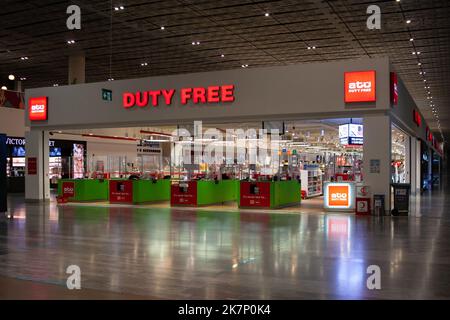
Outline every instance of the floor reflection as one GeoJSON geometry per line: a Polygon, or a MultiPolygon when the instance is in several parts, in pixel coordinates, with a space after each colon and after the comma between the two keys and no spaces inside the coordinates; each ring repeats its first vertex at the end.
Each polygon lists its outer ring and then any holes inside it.
{"type": "MultiPolygon", "coordinates": [[[[352,215],[290,214],[269,214],[162,208],[144,208],[77,205],[28,204],[18,197],[10,199],[11,209],[9,217],[0,222],[0,275],[18,278],[65,285],[67,266],[74,264],[80,266],[82,273],[82,285],[86,288],[162,298],[288,299],[317,298],[363,299],[380,298],[450,298],[448,275],[450,245],[443,230],[449,230],[449,219],[356,217],[352,215]],[[374,264],[380,266],[382,273],[382,291],[367,290],[367,267],[374,264]]],[[[445,211],[448,205],[443,196],[440,204],[445,211]]]]}

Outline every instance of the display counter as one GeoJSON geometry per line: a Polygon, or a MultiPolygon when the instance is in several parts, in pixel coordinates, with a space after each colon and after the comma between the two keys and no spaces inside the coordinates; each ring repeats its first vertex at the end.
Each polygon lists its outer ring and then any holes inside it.
{"type": "Polygon", "coordinates": [[[356,184],[353,182],[325,182],[324,187],[324,208],[328,210],[339,211],[354,211],[355,207],[356,193],[356,184]]]}
{"type": "Polygon", "coordinates": [[[188,181],[184,182],[182,181],[172,184],[171,189],[171,206],[201,206],[227,202],[232,201],[236,201],[237,199],[239,184],[239,180],[221,180],[217,181],[211,180],[200,180],[196,181],[188,181]]]}
{"type": "Polygon", "coordinates": [[[122,203],[135,204],[160,201],[168,201],[170,198],[170,185],[171,181],[169,179],[151,180],[134,180],[112,179],[109,182],[109,197],[110,203],[122,203]]]}
{"type": "Polygon", "coordinates": [[[108,191],[109,187],[108,180],[92,179],[61,179],[58,183],[58,196],[67,200],[68,201],[78,202],[93,201],[104,201],[108,200],[108,191]]]}
{"type": "Polygon", "coordinates": [[[258,182],[240,181],[240,192],[239,207],[244,208],[271,208],[271,209],[289,206],[298,205],[301,201],[301,186],[299,181],[295,180],[289,180],[285,181],[268,181],[258,182]]]}

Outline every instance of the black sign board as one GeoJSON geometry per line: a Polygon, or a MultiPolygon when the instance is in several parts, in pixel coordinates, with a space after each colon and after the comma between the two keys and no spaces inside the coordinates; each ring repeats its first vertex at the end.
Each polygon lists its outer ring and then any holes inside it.
{"type": "Polygon", "coordinates": [[[7,149],[6,146],[6,135],[2,134],[0,134],[0,212],[6,212],[7,210],[7,193],[6,195],[7,189],[6,166],[7,149]]]}

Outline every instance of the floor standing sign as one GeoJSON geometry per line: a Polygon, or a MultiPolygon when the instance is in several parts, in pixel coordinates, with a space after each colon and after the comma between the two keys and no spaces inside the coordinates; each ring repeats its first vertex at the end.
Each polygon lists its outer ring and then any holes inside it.
{"type": "Polygon", "coordinates": [[[2,134],[0,134],[0,212],[6,212],[7,210],[7,193],[6,195],[7,189],[6,166],[6,158],[7,154],[6,145],[6,135],[2,134]]]}

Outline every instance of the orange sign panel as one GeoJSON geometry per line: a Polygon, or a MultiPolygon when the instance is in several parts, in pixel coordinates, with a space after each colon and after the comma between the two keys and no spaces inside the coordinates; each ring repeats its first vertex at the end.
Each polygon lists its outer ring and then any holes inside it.
{"type": "Polygon", "coordinates": [[[339,185],[337,186],[329,186],[328,195],[328,205],[332,207],[349,207],[350,205],[350,186],[348,185],[339,185]]]}
{"type": "Polygon", "coordinates": [[[357,72],[345,72],[345,103],[360,102],[372,102],[376,101],[376,71],[361,71],[357,72]]]}

